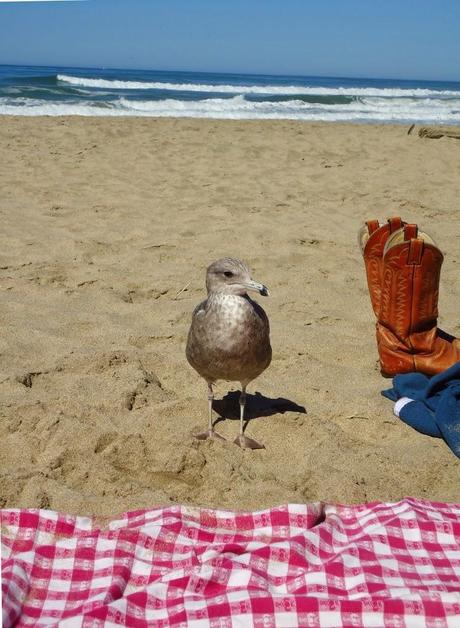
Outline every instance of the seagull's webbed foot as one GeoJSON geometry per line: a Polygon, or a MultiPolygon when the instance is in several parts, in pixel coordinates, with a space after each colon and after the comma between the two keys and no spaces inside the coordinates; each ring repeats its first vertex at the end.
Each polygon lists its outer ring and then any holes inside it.
{"type": "Polygon", "coordinates": [[[235,438],[234,443],[240,447],[246,449],[265,449],[265,446],[255,440],[248,437],[243,434],[240,434],[235,438]]]}
{"type": "Polygon", "coordinates": [[[207,431],[196,434],[194,434],[194,437],[199,440],[205,440],[209,439],[226,441],[226,439],[212,429],[208,429],[207,431]]]}

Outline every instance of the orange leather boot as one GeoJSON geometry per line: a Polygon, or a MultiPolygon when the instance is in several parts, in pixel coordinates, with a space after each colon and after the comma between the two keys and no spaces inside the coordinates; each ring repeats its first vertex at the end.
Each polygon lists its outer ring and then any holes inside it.
{"type": "Polygon", "coordinates": [[[432,239],[425,233],[419,232],[416,225],[407,225],[389,235],[384,248],[382,262],[382,278],[377,327],[377,338],[382,374],[387,376],[416,371],[431,375],[441,372],[460,360],[460,341],[437,328],[439,283],[443,255],[432,239]]]}
{"type": "Polygon", "coordinates": [[[378,220],[370,220],[365,223],[358,234],[358,240],[364,259],[368,285],[372,306],[377,318],[379,314],[381,289],[382,276],[383,254],[384,248],[389,236],[405,224],[400,217],[391,217],[385,224],[380,225],[378,220]]]}

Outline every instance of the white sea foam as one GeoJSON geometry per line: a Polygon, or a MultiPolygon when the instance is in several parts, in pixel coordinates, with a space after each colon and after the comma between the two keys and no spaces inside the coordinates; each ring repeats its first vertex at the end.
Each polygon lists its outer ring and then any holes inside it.
{"type": "Polygon", "coordinates": [[[310,103],[300,100],[290,100],[278,102],[262,101],[255,102],[246,100],[241,94],[232,98],[214,98],[190,101],[172,99],[135,101],[124,97],[102,103],[95,101],[73,102],[55,102],[38,99],[6,97],[0,99],[0,114],[12,115],[87,116],[133,116],[184,117],[230,119],[287,119],[321,121],[406,122],[443,123],[460,124],[460,100],[411,99],[361,98],[346,104],[332,104],[310,103]]]}
{"type": "Polygon", "coordinates": [[[308,87],[292,85],[271,85],[261,86],[204,84],[138,81],[127,81],[100,79],[94,79],[64,75],[57,75],[58,81],[84,87],[123,90],[161,90],[218,93],[245,94],[288,95],[348,96],[364,96],[392,98],[397,97],[412,97],[416,98],[427,97],[451,97],[460,96],[460,91],[446,90],[391,88],[375,88],[341,87],[337,88],[319,87],[308,87]]]}

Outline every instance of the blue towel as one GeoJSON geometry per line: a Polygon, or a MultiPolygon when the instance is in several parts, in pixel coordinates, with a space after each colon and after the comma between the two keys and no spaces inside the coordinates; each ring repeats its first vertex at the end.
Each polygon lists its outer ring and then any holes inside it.
{"type": "Polygon", "coordinates": [[[443,438],[455,455],[460,458],[460,361],[438,375],[431,377],[418,373],[412,373],[396,376],[393,380],[393,388],[381,392],[384,396],[395,402],[395,414],[400,417],[403,421],[421,433],[434,437],[443,438]]]}

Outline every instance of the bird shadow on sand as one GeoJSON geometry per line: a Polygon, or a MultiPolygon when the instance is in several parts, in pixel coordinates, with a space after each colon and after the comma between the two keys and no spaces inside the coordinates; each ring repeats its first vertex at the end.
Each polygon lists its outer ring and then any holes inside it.
{"type": "MultiPolygon", "coordinates": [[[[276,398],[265,397],[261,393],[257,392],[254,394],[247,393],[244,419],[245,427],[253,419],[291,412],[306,414],[307,412],[306,408],[288,399],[280,397],[276,398]]],[[[226,394],[222,399],[213,401],[213,409],[219,416],[214,420],[214,426],[227,419],[235,420],[239,420],[240,416],[240,407],[239,405],[240,391],[233,391],[226,394]]]]}

